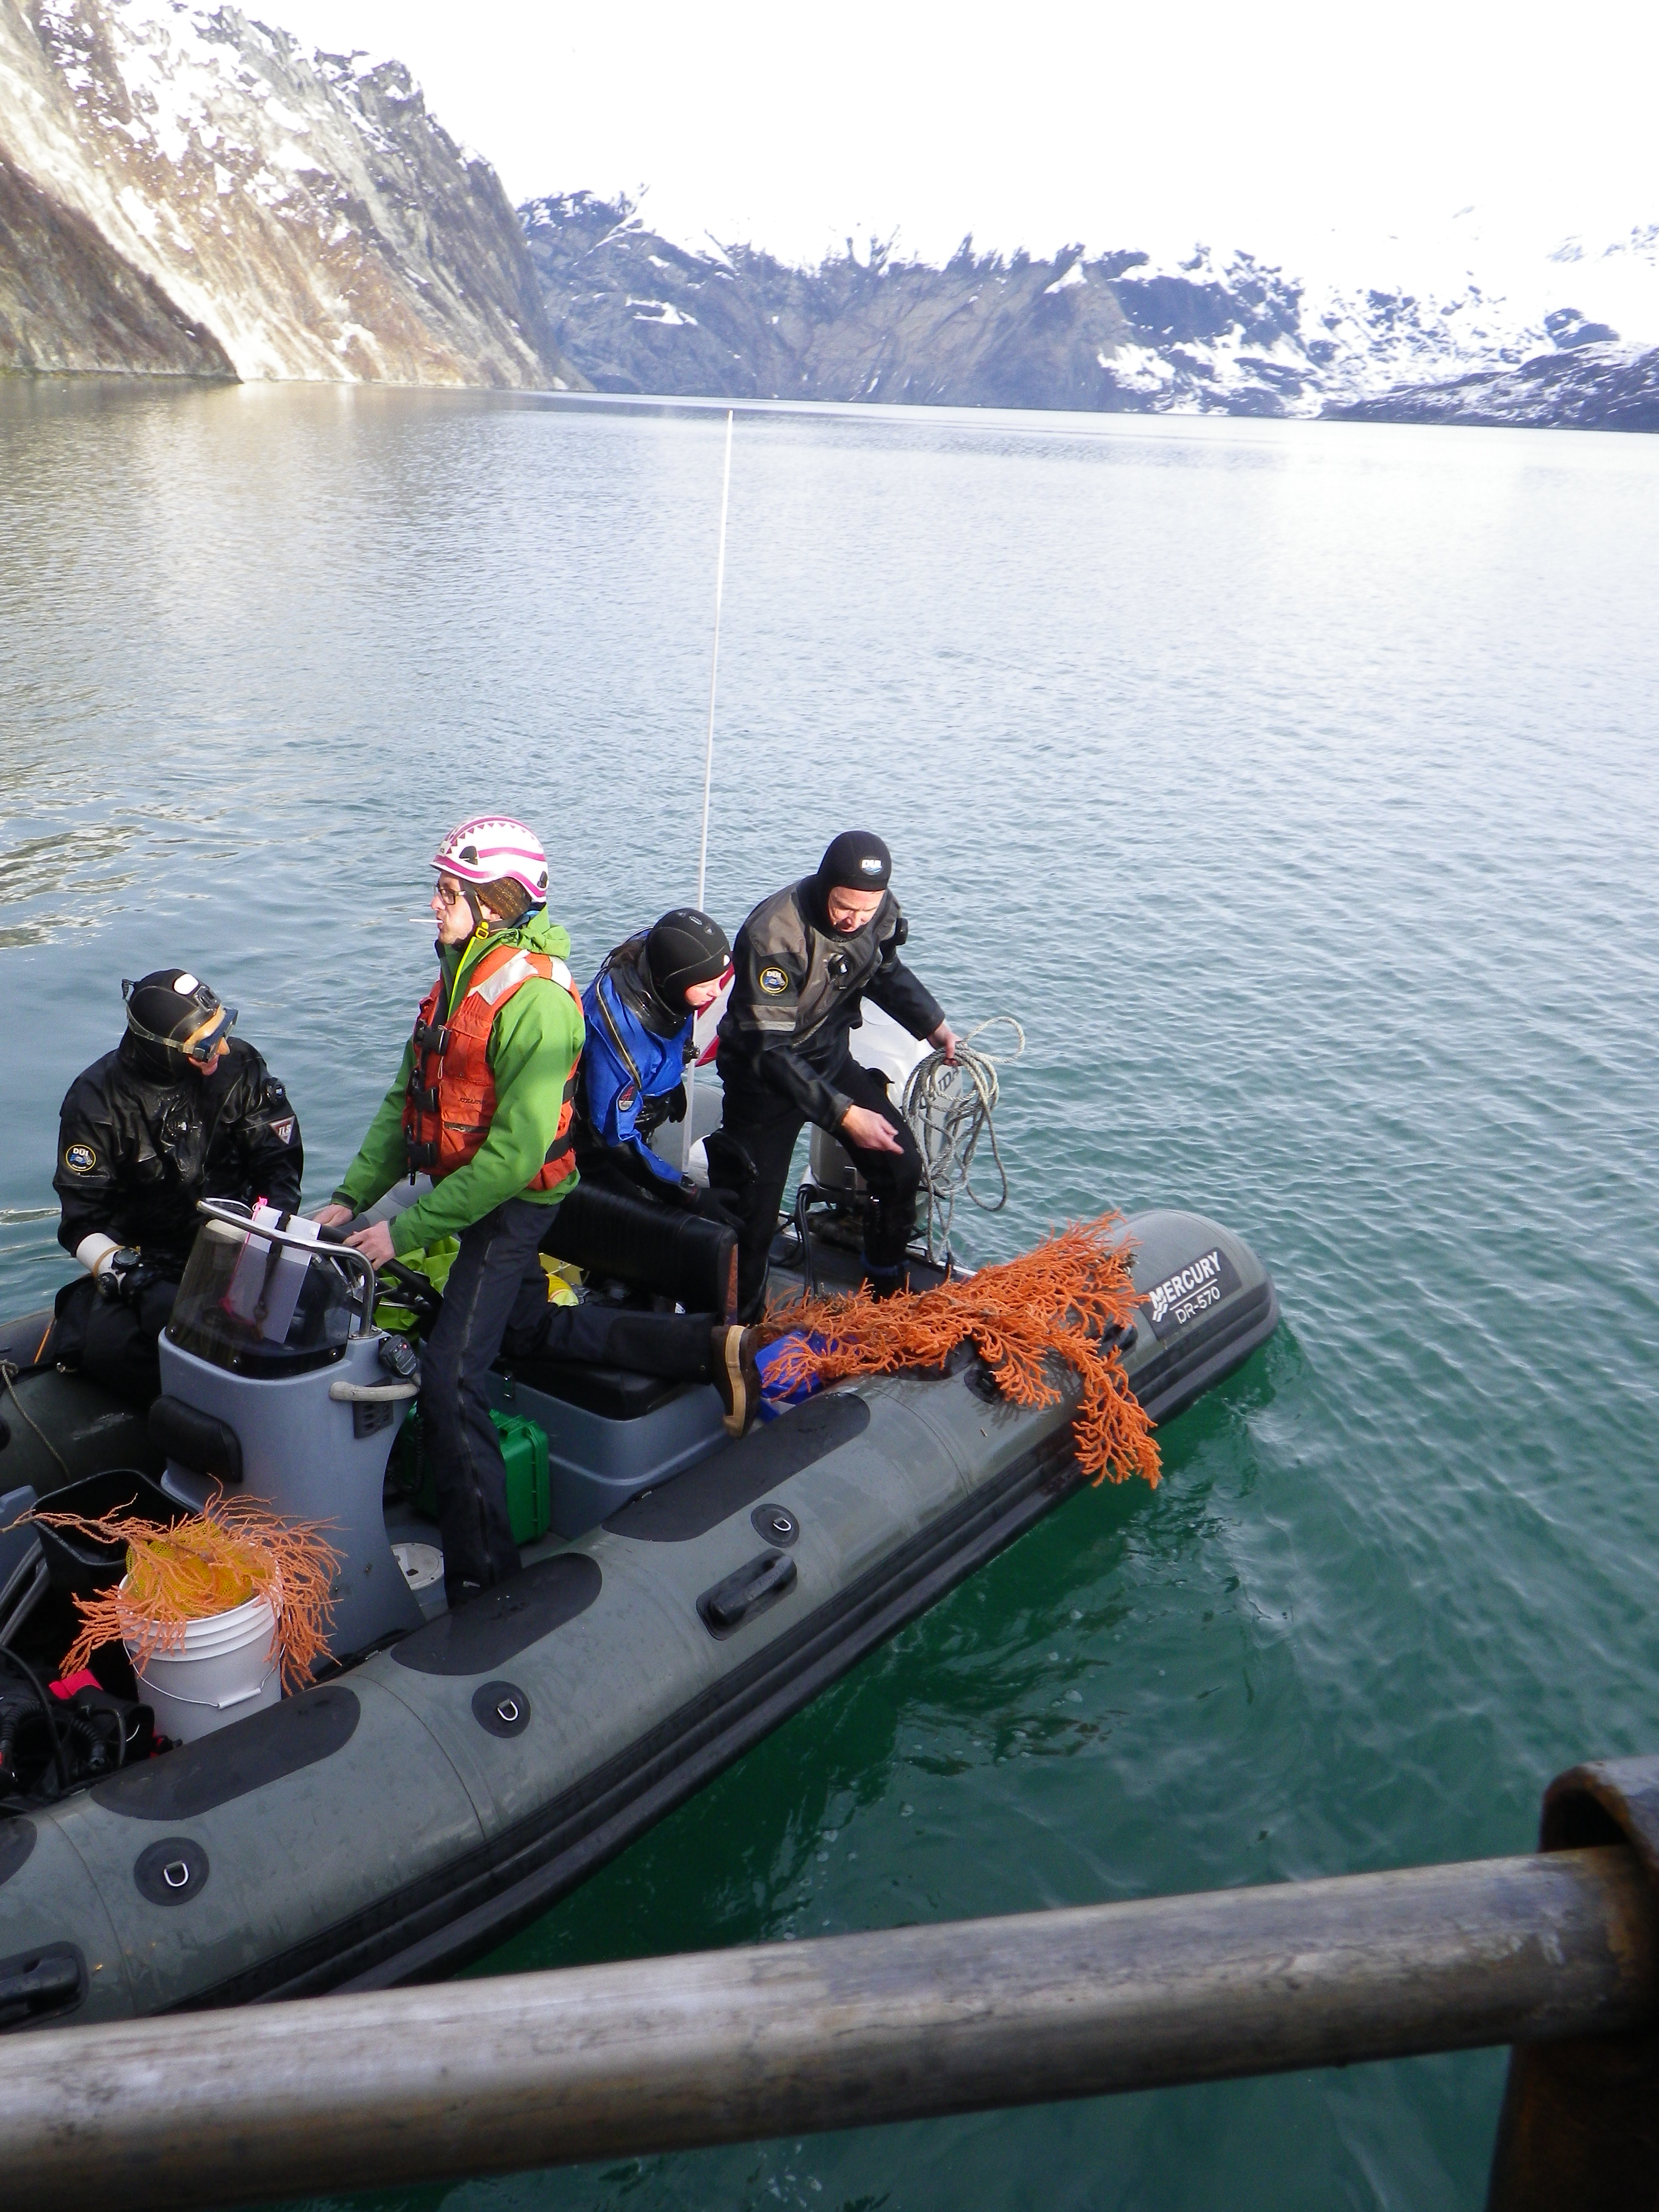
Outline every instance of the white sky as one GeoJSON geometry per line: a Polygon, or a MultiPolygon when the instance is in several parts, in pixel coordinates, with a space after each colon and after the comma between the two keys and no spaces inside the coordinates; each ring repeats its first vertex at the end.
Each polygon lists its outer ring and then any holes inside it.
{"type": "Polygon", "coordinates": [[[847,235],[898,231],[900,249],[939,257],[970,228],[981,245],[1046,252],[1069,240],[1169,251],[1200,240],[1311,263],[1366,261],[1363,241],[1435,233],[1472,203],[1489,238],[1543,244],[1574,231],[1598,242],[1659,216],[1659,139],[1652,118],[1659,70],[1659,7],[1615,0],[1584,13],[1462,0],[1400,0],[1380,10],[1322,0],[1189,0],[1181,7],[1029,0],[1019,9],[893,0],[878,10],[794,10],[749,0],[586,9],[503,0],[244,0],[310,44],[396,55],[410,64],[445,127],[492,160],[514,201],[546,191],[648,189],[642,212],[671,236],[746,240],[812,260],[847,235]]]}

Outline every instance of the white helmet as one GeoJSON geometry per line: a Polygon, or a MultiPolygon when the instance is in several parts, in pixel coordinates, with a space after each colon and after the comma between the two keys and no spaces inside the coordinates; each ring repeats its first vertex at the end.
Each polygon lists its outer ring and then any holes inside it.
{"type": "Polygon", "coordinates": [[[540,842],[526,824],[510,817],[488,817],[471,819],[452,831],[441,844],[431,865],[441,873],[453,874],[461,883],[478,888],[504,878],[518,883],[534,906],[545,903],[550,884],[547,858],[540,842]]]}

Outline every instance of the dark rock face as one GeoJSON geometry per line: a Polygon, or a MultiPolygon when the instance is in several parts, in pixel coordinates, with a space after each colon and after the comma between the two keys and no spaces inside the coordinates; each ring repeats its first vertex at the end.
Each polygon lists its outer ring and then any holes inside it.
{"type": "Polygon", "coordinates": [[[0,362],[27,373],[85,371],[234,378],[230,359],[210,333],[185,319],[152,279],[123,261],[85,216],[57,203],[0,155],[0,362]]]}
{"type": "Polygon", "coordinates": [[[1512,370],[1471,376],[1441,384],[1405,388],[1379,398],[1326,409],[1328,416],[1345,420],[1659,432],[1659,348],[1638,352],[1591,338],[1574,337],[1569,350],[1534,359],[1512,370]]]}
{"type": "Polygon", "coordinates": [[[519,210],[560,347],[601,392],[1137,411],[1171,409],[1276,414],[1317,405],[1318,373],[1298,337],[1299,292],[1279,274],[1241,258],[1221,277],[1194,263],[1190,274],[1137,276],[1148,257],[1132,251],[1088,259],[1074,246],[1048,261],[976,255],[969,239],[944,268],[896,260],[878,245],[862,262],[849,250],[813,270],[795,269],[755,248],[691,253],[645,228],[629,204],[577,193],[532,201],[519,210]]]}
{"type": "Polygon", "coordinates": [[[489,166],[464,155],[432,118],[403,64],[302,52],[292,40],[223,6],[210,12],[164,0],[0,0],[0,150],[13,182],[0,237],[0,368],[155,369],[256,377],[538,387],[581,381],[560,359],[516,220],[489,166]]]}

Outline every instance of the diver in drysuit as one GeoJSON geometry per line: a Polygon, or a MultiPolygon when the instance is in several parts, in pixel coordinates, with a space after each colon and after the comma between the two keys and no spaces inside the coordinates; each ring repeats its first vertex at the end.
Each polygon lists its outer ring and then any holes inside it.
{"type": "Polygon", "coordinates": [[[577,1159],[586,1182],[725,1218],[723,1211],[708,1191],[654,1150],[651,1140],[665,1123],[683,1123],[687,1111],[686,1072],[693,1060],[695,1018],[717,1000],[731,960],[729,944],[719,924],[696,908],[675,908],[611,951],[582,997],[586,1039],[581,1066],[576,1122],[577,1159]]]}
{"type": "Polygon", "coordinates": [[[237,1013],[190,971],[169,967],[123,985],[128,1028],[118,1046],[79,1075],[63,1100],[54,1187],[62,1207],[58,1239],[87,1272],[59,1293],[49,1354],[142,1407],[160,1394],[156,1340],[170,1316],[179,1283],[201,1223],[196,1202],[204,1197],[298,1207],[304,1158],[299,1121],[286,1093],[256,1049],[230,1035],[237,1013]]]}
{"type": "MultiPolygon", "coordinates": [[[[696,1016],[716,1000],[730,962],[729,943],[717,922],[696,909],[675,908],[611,951],[581,998],[585,1031],[573,1129],[581,1182],[641,1201],[662,1204],[725,1223],[728,1218],[714,1195],[653,1150],[649,1139],[665,1122],[683,1121],[687,1109],[685,1073],[691,1060],[696,1016]]],[[[531,1328],[510,1331],[505,1346],[511,1356],[611,1364],[674,1379],[713,1382],[727,1408],[727,1428],[740,1434],[755,1416],[760,1392],[754,1333],[725,1326],[714,1313],[638,1314],[589,1303],[546,1305],[531,1328]]]]}
{"type": "Polygon", "coordinates": [[[724,1088],[722,1128],[708,1143],[711,1183],[740,1223],[738,1317],[756,1321],[763,1311],[769,1252],[796,1140],[807,1121],[825,1128],[846,1147],[868,1188],[863,1244],[865,1276],[878,1297],[902,1289],[922,1171],[919,1148],[882,1082],[854,1058],[850,1040],[866,994],[913,1035],[954,1058],[957,1041],[937,1002],[898,957],[908,929],[890,888],[891,857],[882,839],[867,831],[845,831],[830,842],[816,872],[765,899],[744,921],[734,949],[734,983],[720,1028],[717,1066],[724,1088]]]}

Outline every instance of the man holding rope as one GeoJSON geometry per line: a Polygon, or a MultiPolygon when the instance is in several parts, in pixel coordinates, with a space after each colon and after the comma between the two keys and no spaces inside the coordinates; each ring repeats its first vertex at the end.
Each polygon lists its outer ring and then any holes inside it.
{"type": "Polygon", "coordinates": [[[863,1259],[866,1279],[878,1298],[906,1287],[906,1258],[923,1170],[915,1141],[881,1081],[851,1056],[850,1040],[866,994],[909,1032],[955,1060],[957,1041],[937,1002],[898,957],[908,928],[890,888],[891,857],[883,840],[868,831],[849,830],[831,842],[817,872],[763,901],[745,920],[733,950],[733,990],[719,1031],[717,1067],[724,1087],[723,1126],[708,1143],[711,1185],[740,1228],[739,1318],[752,1322],[763,1312],[769,1254],[796,1139],[808,1121],[828,1130],[845,1146],[868,1188],[863,1259]]]}

